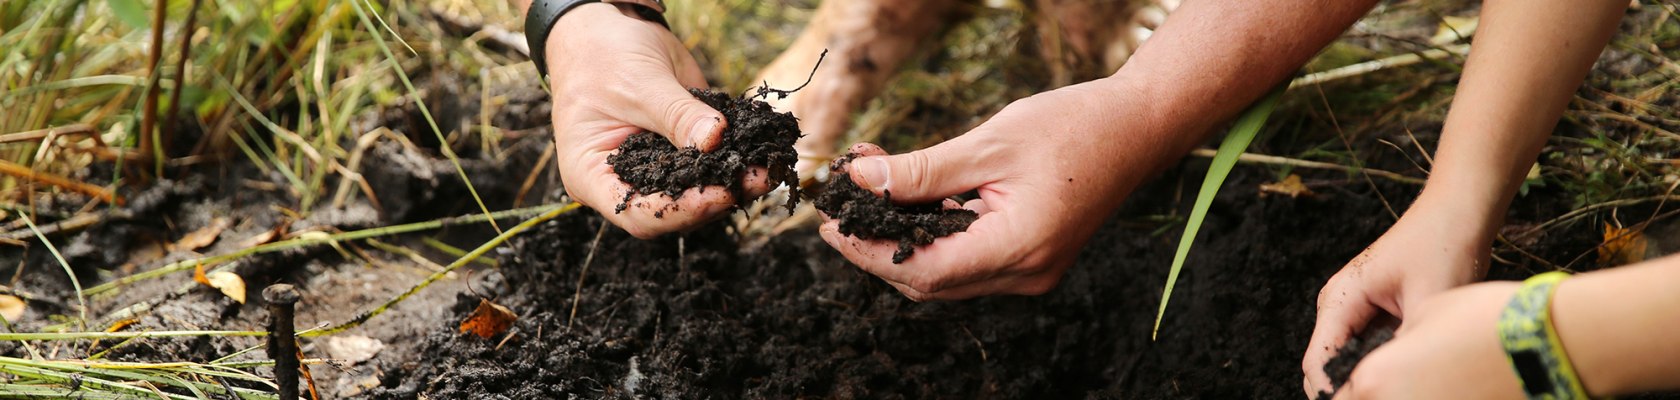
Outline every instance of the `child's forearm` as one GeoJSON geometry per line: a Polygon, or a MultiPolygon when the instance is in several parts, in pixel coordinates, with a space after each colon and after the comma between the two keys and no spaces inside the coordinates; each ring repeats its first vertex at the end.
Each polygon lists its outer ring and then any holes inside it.
{"type": "Polygon", "coordinates": [[[1680,257],[1669,257],[1636,265],[1587,274],[1565,281],[1558,286],[1552,306],[1553,319],[1561,341],[1589,394],[1598,397],[1663,390],[1680,389],[1680,326],[1680,266],[1680,257]]]}
{"type": "Polygon", "coordinates": [[[1460,214],[1465,221],[1477,221],[1481,239],[1490,239],[1501,224],[1506,208],[1571,98],[1615,30],[1627,3],[1623,0],[1559,0],[1539,1],[1489,0],[1484,3],[1480,25],[1437,150],[1434,169],[1418,204],[1460,214]]]}

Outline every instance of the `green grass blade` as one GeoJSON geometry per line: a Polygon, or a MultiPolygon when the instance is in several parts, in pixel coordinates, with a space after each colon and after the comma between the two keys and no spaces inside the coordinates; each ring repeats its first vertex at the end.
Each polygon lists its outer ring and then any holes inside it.
{"type": "Polygon", "coordinates": [[[45,236],[28,216],[20,213],[17,217],[25,222],[38,239],[49,251],[54,258],[63,269],[72,284],[78,303],[78,326],[85,329],[87,304],[85,294],[77,276],[66,260],[46,236],[45,236]]]}
{"type": "MultiPolygon", "coordinates": [[[[469,193],[484,215],[490,215],[491,211],[487,207],[462,166],[458,157],[451,147],[447,138],[442,132],[422,97],[409,78],[400,61],[392,51],[386,42],[386,38],[373,23],[363,5],[359,2],[353,1],[353,8],[365,29],[375,36],[374,42],[392,66],[394,71],[421,113],[427,123],[439,141],[439,148],[441,152],[451,163],[467,188],[469,193]]],[[[499,234],[504,231],[494,219],[490,219],[489,223],[499,234]]]]}
{"type": "Polygon", "coordinates": [[[1234,166],[1240,154],[1245,152],[1273,110],[1278,99],[1287,87],[1287,83],[1277,87],[1243,113],[1235,123],[1217,151],[1212,161],[1188,219],[1186,228],[1178,246],[1175,255],[1163,293],[1151,338],[1156,339],[1170,297],[1187,255],[1211,204],[1222,184],[1234,166]]]}

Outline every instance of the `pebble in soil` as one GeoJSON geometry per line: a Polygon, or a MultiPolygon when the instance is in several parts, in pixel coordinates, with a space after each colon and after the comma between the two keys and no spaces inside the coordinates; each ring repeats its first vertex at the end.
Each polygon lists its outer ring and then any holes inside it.
{"type": "Polygon", "coordinates": [[[827,215],[840,221],[839,233],[868,240],[879,239],[898,241],[898,247],[893,256],[894,264],[901,263],[913,254],[915,246],[929,245],[938,238],[965,231],[979,216],[974,212],[966,209],[947,209],[940,202],[911,205],[896,205],[892,203],[890,190],[882,197],[858,186],[850,179],[846,166],[858,155],[850,153],[831,164],[830,183],[815,200],[815,207],[827,215]]]}
{"type": "MultiPolygon", "coordinates": [[[[1339,390],[1350,378],[1355,368],[1359,362],[1377,348],[1393,339],[1395,332],[1391,329],[1378,329],[1367,334],[1352,338],[1342,347],[1338,349],[1337,354],[1326,363],[1323,368],[1330,379],[1333,387],[1339,390]]],[[[1326,400],[1334,398],[1334,392],[1320,391],[1315,399],[1326,400]]]]}
{"type": "Polygon", "coordinates": [[[800,136],[797,119],[789,113],[777,112],[767,103],[749,98],[738,98],[719,91],[690,89],[691,94],[724,115],[726,122],[721,145],[717,150],[707,153],[693,147],[678,148],[664,137],[652,132],[643,132],[630,135],[607,160],[621,180],[629,184],[632,189],[614,211],[621,212],[629,205],[632,196],[663,193],[674,199],[679,198],[688,188],[720,186],[731,192],[740,204],[752,201],[744,196],[742,177],[750,166],[762,166],[768,169],[768,182],[772,188],[785,183],[791,192],[785,205],[791,212],[798,200],[797,174],[793,168],[798,158],[793,146],[800,136]]]}

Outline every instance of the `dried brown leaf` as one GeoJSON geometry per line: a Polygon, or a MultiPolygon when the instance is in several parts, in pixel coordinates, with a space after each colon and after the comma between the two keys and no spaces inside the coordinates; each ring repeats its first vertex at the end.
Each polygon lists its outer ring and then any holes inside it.
{"type": "Polygon", "coordinates": [[[1281,181],[1274,183],[1267,183],[1261,184],[1259,188],[1262,194],[1275,194],[1287,196],[1293,198],[1310,197],[1316,194],[1305,186],[1300,176],[1295,174],[1291,174],[1281,181]]]}
{"type": "Polygon", "coordinates": [[[484,339],[488,339],[507,331],[518,318],[513,312],[505,307],[491,302],[482,298],[480,303],[473,313],[460,325],[460,332],[470,332],[484,339]]]}
{"type": "Polygon", "coordinates": [[[194,281],[206,286],[220,290],[223,294],[237,302],[243,304],[246,300],[246,285],[241,277],[231,272],[223,271],[210,272],[206,275],[203,264],[199,264],[195,269],[194,276],[194,281]]]}
{"type": "Polygon", "coordinates": [[[219,236],[230,224],[230,220],[225,217],[217,217],[211,221],[208,225],[196,231],[187,234],[173,244],[169,245],[169,251],[188,251],[200,249],[214,243],[219,236]]]}
{"type": "Polygon", "coordinates": [[[8,321],[16,321],[21,319],[27,308],[25,301],[17,296],[9,295],[0,295],[0,317],[4,317],[8,321]]]}
{"type": "Polygon", "coordinates": [[[1637,229],[1616,227],[1608,223],[1604,223],[1603,244],[1597,248],[1599,264],[1605,266],[1624,265],[1644,261],[1649,242],[1643,233],[1637,229]]]}

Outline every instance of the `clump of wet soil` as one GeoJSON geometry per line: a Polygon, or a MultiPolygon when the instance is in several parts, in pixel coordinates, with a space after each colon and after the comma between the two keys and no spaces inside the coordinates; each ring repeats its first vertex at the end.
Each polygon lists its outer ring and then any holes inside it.
{"type": "MultiPolygon", "coordinates": [[[[1323,368],[1325,373],[1329,376],[1334,390],[1339,390],[1350,378],[1357,364],[1376,349],[1394,338],[1394,331],[1390,329],[1377,329],[1350,339],[1337,351],[1336,355],[1326,362],[1323,368]]],[[[1335,393],[1331,392],[1320,391],[1316,399],[1327,400],[1333,398],[1335,393]]]]}
{"type": "Polygon", "coordinates": [[[693,147],[679,148],[662,136],[652,132],[631,134],[607,160],[621,180],[629,184],[632,190],[614,212],[622,212],[634,195],[663,193],[675,199],[689,188],[721,186],[733,193],[737,201],[743,204],[752,201],[743,195],[742,177],[751,165],[768,168],[768,183],[773,187],[779,184],[786,184],[791,192],[785,205],[791,212],[798,200],[798,177],[793,167],[799,158],[793,146],[801,135],[796,118],[789,113],[777,112],[767,103],[751,98],[740,98],[712,90],[690,89],[691,94],[724,115],[726,123],[720,148],[708,153],[693,147]]]}
{"type": "Polygon", "coordinates": [[[932,243],[938,238],[965,231],[979,216],[974,212],[966,209],[947,209],[940,203],[897,205],[892,203],[890,190],[882,197],[858,186],[850,178],[846,166],[858,156],[854,152],[831,163],[831,181],[815,201],[815,207],[832,218],[839,219],[839,233],[865,239],[881,239],[897,241],[898,247],[893,256],[894,264],[901,263],[913,254],[915,246],[924,246],[932,243]]]}

